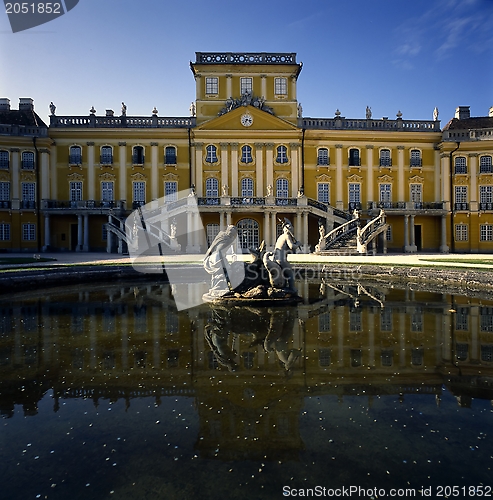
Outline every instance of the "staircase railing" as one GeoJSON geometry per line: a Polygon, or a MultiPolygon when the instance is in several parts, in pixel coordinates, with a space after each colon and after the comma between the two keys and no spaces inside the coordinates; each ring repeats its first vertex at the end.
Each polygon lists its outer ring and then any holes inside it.
{"type": "Polygon", "coordinates": [[[372,241],[387,228],[386,220],[386,216],[385,211],[381,210],[379,215],[375,218],[370,221],[362,228],[358,227],[357,232],[357,249],[358,253],[366,253],[368,244],[372,241]]]}
{"type": "Polygon", "coordinates": [[[315,251],[318,252],[329,249],[332,246],[338,241],[342,239],[346,239],[353,234],[357,232],[360,224],[359,214],[357,212],[353,215],[353,219],[335,228],[325,235],[323,226],[320,226],[320,236],[319,243],[315,246],[315,251]]]}

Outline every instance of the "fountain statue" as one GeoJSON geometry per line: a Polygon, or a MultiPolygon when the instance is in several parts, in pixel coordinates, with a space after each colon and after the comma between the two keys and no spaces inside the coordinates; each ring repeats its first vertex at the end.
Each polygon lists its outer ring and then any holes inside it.
{"type": "Polygon", "coordinates": [[[301,300],[295,287],[293,269],[287,258],[289,253],[295,253],[303,245],[295,239],[292,223],[286,217],[282,223],[283,232],[277,239],[273,252],[266,251],[264,240],[257,249],[249,249],[252,259],[248,262],[237,261],[234,247],[238,234],[236,227],[231,225],[217,235],[207,252],[204,259],[204,268],[211,276],[211,285],[209,291],[202,298],[208,302],[225,301],[242,303],[251,302],[267,305],[289,303],[294,303],[301,300]]]}

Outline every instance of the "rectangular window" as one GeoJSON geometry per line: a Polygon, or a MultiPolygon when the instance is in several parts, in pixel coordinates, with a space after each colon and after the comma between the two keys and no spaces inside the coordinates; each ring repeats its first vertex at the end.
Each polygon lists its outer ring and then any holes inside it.
{"type": "Polygon", "coordinates": [[[331,331],[331,315],[330,311],[326,311],[318,316],[318,327],[319,333],[326,333],[331,331]]]}
{"type": "Polygon", "coordinates": [[[275,79],[275,94],[278,95],[287,95],[287,79],[283,77],[278,77],[276,78],[275,79]]]}
{"type": "Polygon", "coordinates": [[[480,332],[493,332],[493,307],[480,307],[480,332]]]}
{"type": "Polygon", "coordinates": [[[81,201],[82,199],[82,182],[80,181],[72,181],[74,182],[70,182],[70,201],[72,202],[81,201]]]}
{"type": "Polygon", "coordinates": [[[145,204],[145,182],[141,181],[137,181],[133,182],[133,200],[134,204],[142,205],[145,204]]]}
{"type": "Polygon", "coordinates": [[[454,205],[456,210],[467,210],[468,208],[468,197],[467,186],[455,186],[455,203],[454,205]]]}
{"type": "Polygon", "coordinates": [[[10,182],[0,182],[0,202],[6,202],[10,201],[10,182]]]}
{"type": "Polygon", "coordinates": [[[218,78],[216,77],[207,77],[206,80],[206,94],[218,94],[218,78]]]}
{"type": "Polygon", "coordinates": [[[389,208],[391,207],[392,195],[392,185],[390,184],[381,184],[379,185],[380,197],[380,203],[383,208],[389,208]]]}
{"type": "Polygon", "coordinates": [[[480,210],[493,210],[493,186],[480,186],[480,210]]]}
{"type": "Polygon", "coordinates": [[[383,332],[388,332],[392,331],[393,327],[393,320],[392,309],[387,307],[386,307],[381,311],[380,322],[380,330],[383,332]]]}
{"type": "Polygon", "coordinates": [[[349,324],[349,331],[353,332],[357,332],[362,330],[361,313],[361,311],[352,311],[351,313],[350,311],[349,324]]]}
{"type": "Polygon", "coordinates": [[[109,202],[114,201],[114,182],[112,181],[106,181],[101,183],[101,200],[105,203],[109,202]]]}
{"type": "Polygon", "coordinates": [[[289,180],[280,178],[276,182],[276,197],[279,198],[288,198],[289,194],[289,186],[288,181],[289,180]]]}
{"type": "Polygon", "coordinates": [[[35,224],[31,223],[26,223],[22,225],[22,232],[23,238],[22,236],[23,241],[35,241],[36,239],[36,228],[35,224]]]}
{"type": "Polygon", "coordinates": [[[329,160],[329,152],[327,148],[321,148],[318,150],[317,161],[318,165],[329,165],[330,161],[329,160]]]}
{"type": "Polygon", "coordinates": [[[421,203],[422,201],[422,184],[410,184],[410,201],[416,203],[421,203]]]}
{"type": "Polygon", "coordinates": [[[480,227],[480,241],[493,241],[493,225],[491,224],[481,224],[480,227]]]}
{"type": "Polygon", "coordinates": [[[456,224],[455,227],[455,237],[456,241],[468,241],[468,225],[464,224],[456,224]]]}
{"type": "Polygon", "coordinates": [[[359,183],[349,183],[349,202],[351,207],[354,208],[353,205],[360,204],[361,200],[361,184],[359,183]]]}
{"type": "Polygon", "coordinates": [[[8,223],[0,223],[0,241],[9,241],[10,239],[10,224],[8,223]]]}
{"type": "Polygon", "coordinates": [[[330,203],[330,184],[328,183],[323,183],[321,182],[317,184],[317,200],[320,202],[328,204],[330,203]]]}
{"type": "Polygon", "coordinates": [[[23,152],[22,154],[21,165],[23,169],[34,169],[34,153],[32,152],[23,152]]]}
{"type": "Polygon", "coordinates": [[[244,77],[240,78],[240,92],[242,95],[246,93],[252,93],[253,86],[252,83],[252,78],[250,77],[244,77]]]}
{"type": "Polygon", "coordinates": [[[175,201],[177,200],[177,196],[178,184],[176,181],[166,181],[165,184],[164,188],[165,192],[165,202],[170,202],[175,201]]]}
{"type": "Polygon", "coordinates": [[[7,151],[0,151],[0,169],[9,169],[9,152],[7,151]]]}
{"type": "Polygon", "coordinates": [[[327,348],[322,348],[320,349],[319,350],[319,366],[322,367],[326,367],[330,366],[331,362],[331,349],[327,348]]]}
{"type": "Polygon", "coordinates": [[[423,313],[421,308],[416,307],[411,315],[411,331],[414,332],[422,332],[423,330],[423,313]]]}
{"type": "Polygon", "coordinates": [[[31,182],[22,182],[22,208],[35,208],[35,201],[36,197],[35,192],[36,191],[35,187],[35,183],[31,182]]]}
{"type": "Polygon", "coordinates": [[[410,157],[410,166],[413,167],[421,167],[422,165],[421,155],[421,151],[419,150],[411,150],[410,157]]]}
{"type": "Polygon", "coordinates": [[[455,330],[460,331],[468,331],[469,329],[469,323],[468,319],[469,309],[464,307],[457,307],[456,310],[456,314],[454,315],[455,321],[455,330]]]}

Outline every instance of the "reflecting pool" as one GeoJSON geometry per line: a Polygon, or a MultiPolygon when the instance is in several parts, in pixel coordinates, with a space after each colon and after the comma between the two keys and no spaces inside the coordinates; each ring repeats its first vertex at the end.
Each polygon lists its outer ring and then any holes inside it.
{"type": "Polygon", "coordinates": [[[488,295],[468,297],[366,283],[315,280],[296,283],[304,301],[295,307],[270,308],[203,306],[177,312],[172,293],[204,293],[197,284],[189,291],[153,281],[66,287],[19,294],[0,300],[0,425],[1,498],[10,499],[263,499],[344,493],[369,498],[391,494],[391,488],[414,491],[416,497],[446,495],[445,486],[457,486],[460,498],[489,492],[491,497],[493,371],[493,301],[488,295]]]}

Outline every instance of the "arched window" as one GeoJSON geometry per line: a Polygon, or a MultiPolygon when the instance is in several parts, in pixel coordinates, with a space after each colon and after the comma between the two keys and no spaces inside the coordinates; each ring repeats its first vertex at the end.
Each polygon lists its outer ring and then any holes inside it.
{"type": "Polygon", "coordinates": [[[208,145],[206,148],[206,162],[209,163],[215,163],[218,161],[217,154],[217,150],[216,146],[212,145],[208,145]]]}
{"type": "Polygon", "coordinates": [[[220,228],[219,224],[215,223],[209,223],[211,224],[207,224],[206,228],[207,234],[207,242],[209,248],[210,246],[218,234],[220,229],[220,228]]]}
{"type": "Polygon", "coordinates": [[[329,165],[329,152],[327,148],[319,148],[318,151],[317,164],[320,165],[329,165]]]}
{"type": "Polygon", "coordinates": [[[382,149],[380,152],[380,166],[388,167],[392,165],[391,157],[391,153],[389,149],[382,149]]]}
{"type": "Polygon", "coordinates": [[[277,147],[277,153],[276,162],[282,164],[288,163],[287,150],[286,146],[282,145],[277,147]]]}
{"type": "Polygon", "coordinates": [[[465,157],[459,156],[460,157],[455,157],[455,174],[466,174],[467,172],[467,168],[466,159],[465,157]]]}
{"type": "Polygon", "coordinates": [[[135,165],[143,165],[144,163],[144,148],[141,146],[135,146],[133,149],[132,159],[132,163],[135,165]]]}
{"type": "Polygon", "coordinates": [[[69,164],[72,165],[79,165],[82,163],[82,159],[81,148],[80,146],[71,146],[69,152],[69,164]]]}
{"type": "Polygon", "coordinates": [[[9,169],[9,152],[5,150],[1,150],[0,153],[0,169],[9,169]]]}
{"type": "Polygon", "coordinates": [[[110,146],[104,146],[101,148],[101,152],[100,163],[103,165],[111,165],[113,162],[113,158],[112,147],[110,146]]]}
{"type": "Polygon", "coordinates": [[[360,166],[360,154],[359,150],[355,148],[351,148],[349,151],[349,166],[360,166]]]}
{"type": "Polygon", "coordinates": [[[493,172],[492,165],[492,157],[488,155],[486,155],[480,157],[480,173],[491,173],[493,172]]]}
{"type": "Polygon", "coordinates": [[[22,154],[22,158],[21,162],[23,170],[24,169],[34,169],[34,153],[32,152],[23,152],[22,154]]]}
{"type": "Polygon", "coordinates": [[[241,152],[242,150],[241,162],[244,163],[251,163],[253,162],[252,153],[252,149],[250,146],[246,145],[242,147],[241,152]]]}
{"type": "Polygon", "coordinates": [[[241,182],[241,196],[244,197],[253,197],[254,195],[254,186],[253,179],[249,178],[243,178],[241,182]]]}
{"type": "Polygon", "coordinates": [[[217,179],[215,178],[208,178],[206,181],[206,198],[211,198],[218,197],[219,195],[219,184],[217,179]]]}
{"type": "Polygon", "coordinates": [[[238,238],[239,244],[241,249],[258,248],[259,244],[259,226],[258,222],[252,219],[243,219],[238,222],[237,226],[238,232],[238,238]]]}
{"type": "Polygon", "coordinates": [[[165,164],[168,165],[175,165],[177,162],[176,148],[173,146],[167,146],[165,149],[165,164]]]}
{"type": "Polygon", "coordinates": [[[283,178],[279,178],[276,182],[276,197],[279,198],[288,198],[289,194],[289,184],[288,180],[283,178]]]}
{"type": "Polygon", "coordinates": [[[421,151],[417,149],[412,149],[410,152],[410,166],[413,167],[422,167],[421,151]]]}

